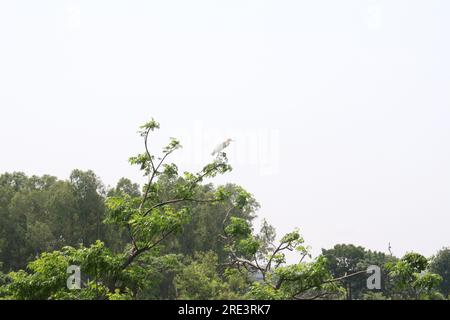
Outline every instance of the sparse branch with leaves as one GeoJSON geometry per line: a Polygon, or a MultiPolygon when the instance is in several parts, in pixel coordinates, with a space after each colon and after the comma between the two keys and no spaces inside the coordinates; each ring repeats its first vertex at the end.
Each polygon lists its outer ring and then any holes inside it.
{"type": "Polygon", "coordinates": [[[173,234],[179,232],[190,219],[190,208],[189,203],[213,203],[223,201],[222,197],[205,199],[196,197],[196,190],[205,179],[214,177],[218,174],[223,174],[231,170],[225,153],[221,153],[210,163],[206,165],[197,173],[184,172],[181,177],[178,172],[178,168],[175,164],[166,162],[171,154],[181,147],[180,141],[171,137],[169,143],[162,149],[162,155],[158,157],[152,152],[150,144],[150,134],[160,128],[160,124],[153,119],[140,127],[139,133],[143,137],[145,153],[130,158],[130,164],[138,165],[148,179],[147,183],[144,187],[143,194],[140,199],[128,197],[113,197],[106,200],[108,211],[107,222],[124,226],[128,232],[131,240],[129,253],[121,267],[126,268],[130,266],[137,257],[157,246],[173,234]],[[161,177],[171,182],[171,189],[175,191],[170,198],[160,194],[158,181],[161,177]]]}
{"type": "Polygon", "coordinates": [[[278,239],[274,227],[263,219],[260,232],[254,232],[253,222],[260,204],[244,188],[231,183],[221,186],[215,186],[207,180],[231,170],[224,148],[230,140],[217,147],[210,161],[196,172],[180,172],[176,164],[170,162],[170,157],[182,146],[176,138],[169,138],[167,145],[158,153],[153,144],[152,136],[161,125],[152,119],[141,127],[139,133],[143,140],[143,153],[129,159],[131,164],[139,167],[146,181],[142,187],[126,178],[120,179],[115,188],[106,188],[92,171],[74,170],[68,180],[63,181],[51,176],[31,177],[18,173],[0,175],[0,299],[282,299],[448,299],[449,275],[449,249],[444,249],[431,260],[417,253],[408,253],[400,259],[382,252],[371,251],[351,244],[337,244],[331,249],[322,249],[322,254],[313,258],[310,249],[297,229],[278,239]],[[379,266],[383,281],[382,290],[374,292],[366,286],[367,266],[379,266]],[[67,267],[77,265],[82,273],[81,288],[72,291],[67,284],[67,267]]]}

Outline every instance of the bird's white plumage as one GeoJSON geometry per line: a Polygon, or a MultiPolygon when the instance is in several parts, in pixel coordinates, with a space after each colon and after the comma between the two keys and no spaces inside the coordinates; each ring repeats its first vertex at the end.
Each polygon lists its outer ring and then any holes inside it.
{"type": "Polygon", "coordinates": [[[229,146],[229,145],[233,140],[229,138],[225,141],[216,146],[216,147],[212,153],[213,157],[216,153],[217,154],[224,150],[225,148],[229,146]]]}

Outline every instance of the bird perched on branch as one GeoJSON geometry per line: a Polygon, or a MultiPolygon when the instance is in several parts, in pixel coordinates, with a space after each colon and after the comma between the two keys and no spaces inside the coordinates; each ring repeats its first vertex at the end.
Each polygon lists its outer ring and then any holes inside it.
{"type": "Polygon", "coordinates": [[[227,140],[216,146],[216,147],[212,153],[211,155],[219,154],[222,151],[227,147],[228,147],[231,142],[233,141],[235,141],[230,138],[227,139],[227,140]]]}

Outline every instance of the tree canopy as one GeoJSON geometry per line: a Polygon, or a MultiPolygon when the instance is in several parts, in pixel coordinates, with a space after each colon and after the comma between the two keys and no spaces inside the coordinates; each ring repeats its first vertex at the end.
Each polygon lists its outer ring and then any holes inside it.
{"type": "Polygon", "coordinates": [[[0,299],[266,299],[444,299],[449,297],[450,252],[446,247],[430,258],[411,252],[400,258],[351,244],[338,244],[314,258],[298,228],[279,237],[274,227],[264,220],[258,230],[253,223],[260,205],[250,192],[236,184],[214,185],[212,179],[233,170],[223,149],[196,172],[181,171],[175,163],[170,162],[171,155],[182,146],[176,138],[170,138],[166,146],[158,152],[151,147],[151,137],[161,125],[153,119],[141,126],[139,133],[143,140],[143,152],[129,159],[130,163],[138,168],[147,180],[143,187],[126,178],[121,178],[113,188],[107,188],[93,171],[74,170],[66,181],[48,175],[31,177],[19,172],[5,173],[0,176],[0,299]],[[374,291],[366,287],[367,269],[372,264],[381,268],[382,288],[374,291]],[[81,271],[81,287],[73,290],[67,286],[69,266],[77,266],[81,271]],[[294,256],[295,263],[288,262],[294,256]]]}

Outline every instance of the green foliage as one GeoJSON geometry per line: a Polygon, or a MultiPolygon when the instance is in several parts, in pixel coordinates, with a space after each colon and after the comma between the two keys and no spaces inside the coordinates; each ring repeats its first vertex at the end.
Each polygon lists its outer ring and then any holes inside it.
{"type": "MultiPolygon", "coordinates": [[[[223,233],[223,223],[227,218],[234,217],[242,219],[250,224],[259,205],[253,198],[249,198],[246,205],[242,208],[238,208],[229,203],[229,199],[234,198],[236,193],[240,192],[241,188],[233,184],[229,184],[215,188],[209,184],[197,189],[197,198],[202,199],[212,199],[216,198],[222,200],[211,203],[192,203],[190,207],[190,220],[183,226],[183,230],[168,243],[164,252],[175,252],[190,256],[194,256],[196,252],[202,252],[213,251],[218,255],[219,263],[223,264],[227,261],[228,253],[225,249],[224,242],[220,235],[223,233]]],[[[161,192],[166,192],[165,187],[160,187],[161,192]]]]}
{"type": "Polygon", "coordinates": [[[126,178],[120,179],[115,187],[106,189],[98,177],[91,171],[74,170],[66,181],[48,175],[27,177],[24,173],[0,174],[0,299],[107,299],[111,300],[154,299],[338,299],[349,298],[368,299],[442,299],[449,294],[450,250],[445,248],[430,260],[416,253],[408,253],[401,259],[349,244],[338,245],[314,259],[297,229],[277,239],[275,228],[264,219],[259,233],[254,233],[252,222],[260,205],[247,190],[232,183],[215,187],[208,180],[231,170],[226,154],[222,152],[196,172],[182,172],[175,163],[167,162],[171,154],[182,147],[176,138],[170,138],[160,155],[153,153],[150,136],[160,125],[153,118],[141,127],[139,133],[144,141],[144,152],[130,159],[130,163],[139,167],[147,181],[142,187],[126,178]],[[365,289],[366,269],[370,264],[382,267],[383,289],[374,293],[365,289]],[[71,265],[80,266],[82,275],[82,288],[78,290],[66,289],[67,269],[71,265]],[[289,251],[296,256],[296,263],[287,264],[289,251]]]}
{"type": "Polygon", "coordinates": [[[198,253],[191,259],[177,276],[175,280],[179,299],[197,300],[226,299],[243,299],[242,292],[246,285],[246,280],[242,275],[232,270],[227,269],[221,276],[221,274],[218,262],[218,258],[216,254],[212,252],[198,253]]]}
{"type": "Polygon", "coordinates": [[[132,300],[132,296],[131,294],[127,292],[123,292],[119,289],[117,289],[113,292],[110,292],[106,293],[107,299],[110,300],[132,300]]]}
{"type": "Polygon", "coordinates": [[[234,238],[239,239],[244,239],[251,235],[252,230],[250,224],[245,220],[241,218],[235,217],[231,217],[229,225],[224,228],[226,235],[231,236],[234,238]]]}
{"type": "Polygon", "coordinates": [[[444,248],[438,252],[431,260],[429,267],[430,271],[441,276],[442,280],[441,284],[439,286],[439,290],[444,297],[450,297],[450,248],[444,248]]]}
{"type": "Polygon", "coordinates": [[[226,247],[228,251],[232,252],[236,255],[241,255],[245,257],[251,257],[255,255],[259,249],[260,243],[256,238],[252,236],[252,231],[250,223],[244,219],[236,217],[230,217],[230,223],[224,228],[225,234],[228,237],[232,240],[230,244],[226,247]]]}
{"type": "MultiPolygon", "coordinates": [[[[347,299],[363,299],[373,296],[366,286],[366,279],[367,275],[365,273],[357,274],[359,272],[366,270],[368,266],[373,265],[380,266],[382,279],[386,279],[388,276],[388,272],[384,265],[390,262],[396,262],[397,258],[384,254],[385,253],[368,250],[360,246],[356,246],[351,244],[337,244],[331,249],[322,249],[322,254],[327,260],[328,267],[331,273],[334,278],[339,278],[347,275],[356,274],[356,275],[345,279],[341,282],[347,290],[347,299]]],[[[389,286],[383,285],[381,294],[389,295],[389,286]]]]}
{"type": "Polygon", "coordinates": [[[388,263],[387,268],[389,271],[389,276],[392,282],[393,290],[392,298],[396,299],[442,299],[443,297],[437,290],[442,280],[442,277],[427,270],[429,264],[427,259],[421,255],[416,253],[406,253],[401,260],[395,263],[388,263]]]}
{"type": "Polygon", "coordinates": [[[69,265],[67,258],[62,252],[53,252],[51,253],[44,253],[36,260],[30,263],[28,266],[30,273],[24,271],[12,272],[9,275],[11,282],[7,287],[7,291],[10,295],[6,298],[29,300],[27,299],[47,299],[55,293],[65,286],[67,276],[66,275],[66,270],[69,265]]]}
{"type": "Polygon", "coordinates": [[[6,272],[23,268],[40,253],[59,249],[66,245],[76,246],[81,243],[88,244],[94,243],[98,238],[108,242],[107,236],[108,230],[103,226],[98,227],[97,221],[104,218],[104,186],[92,171],[86,171],[74,170],[68,181],[62,181],[50,176],[45,175],[41,177],[34,176],[30,177],[20,173],[0,175],[0,261],[4,261],[2,270],[6,272]]]}
{"type": "Polygon", "coordinates": [[[282,291],[278,290],[271,285],[267,283],[263,282],[254,282],[251,287],[248,295],[251,299],[258,300],[282,300],[286,298],[286,297],[282,291]]]}
{"type": "Polygon", "coordinates": [[[126,178],[121,178],[118,182],[116,187],[109,190],[108,189],[107,196],[110,197],[120,197],[129,196],[130,198],[134,198],[142,196],[141,195],[140,188],[139,184],[135,183],[134,183],[130,180],[126,178]]]}
{"type": "Polygon", "coordinates": [[[362,297],[363,300],[388,300],[388,298],[381,292],[367,291],[369,292],[365,292],[362,297]]]}
{"type": "Polygon", "coordinates": [[[332,278],[327,267],[326,260],[324,257],[320,257],[310,262],[306,262],[280,267],[275,270],[274,277],[276,279],[278,290],[283,293],[284,299],[313,299],[322,298],[328,296],[341,296],[341,289],[337,283],[331,281],[332,278]]]}
{"type": "Polygon", "coordinates": [[[77,249],[70,247],[65,247],[60,251],[55,251],[41,254],[37,259],[29,263],[26,271],[22,270],[15,272],[10,272],[8,275],[9,280],[2,290],[5,299],[39,300],[54,299],[85,299],[106,298],[106,295],[109,291],[105,285],[101,284],[97,285],[94,279],[100,278],[102,283],[106,283],[108,279],[114,278],[118,275],[120,262],[116,256],[112,255],[110,251],[104,247],[103,243],[98,241],[88,248],[83,246],[77,249]],[[68,276],[66,272],[70,265],[79,265],[87,281],[81,290],[72,290],[67,289],[66,283],[68,276]]]}
{"type": "Polygon", "coordinates": [[[140,131],[137,132],[142,136],[147,136],[151,130],[152,131],[153,131],[160,128],[160,124],[154,119],[152,118],[151,120],[141,126],[140,127],[140,131]]]}
{"type": "Polygon", "coordinates": [[[243,220],[235,217],[230,219],[229,223],[224,229],[229,254],[230,264],[253,279],[246,297],[253,299],[317,299],[331,296],[336,297],[342,296],[342,288],[332,280],[327,265],[326,260],[323,256],[309,262],[304,262],[303,258],[310,257],[309,249],[304,245],[304,240],[297,229],[282,237],[278,245],[274,245],[275,234],[274,229],[264,220],[259,234],[253,236],[250,224],[243,220]],[[300,261],[296,264],[286,265],[285,251],[293,251],[300,255],[300,261]]]}
{"type": "MultiPolygon", "coordinates": [[[[158,157],[150,152],[149,143],[149,133],[159,128],[159,124],[153,119],[141,127],[140,135],[144,138],[145,153],[129,159],[131,163],[139,165],[144,175],[148,177],[148,183],[144,186],[142,194],[119,192],[112,192],[106,200],[107,216],[105,222],[128,234],[130,242],[124,254],[125,258],[121,266],[125,272],[129,272],[134,281],[133,292],[137,295],[146,290],[142,284],[149,281],[140,271],[143,264],[150,268],[154,259],[150,258],[155,251],[167,255],[173,252],[164,248],[176,248],[176,241],[193,217],[192,210],[198,207],[199,202],[204,204],[224,201],[226,198],[214,198],[214,194],[206,198],[201,183],[207,178],[211,178],[230,170],[225,153],[219,156],[196,173],[185,172],[181,177],[178,173],[178,168],[175,164],[165,163],[169,155],[181,147],[180,141],[171,137],[169,143],[162,149],[162,156],[158,157]],[[139,267],[135,267],[136,261],[140,261],[139,267]]],[[[166,295],[170,295],[172,271],[159,281],[165,284],[166,295]]],[[[244,208],[246,204],[242,198],[243,194],[239,199],[240,209],[244,208]]],[[[242,195],[243,190],[239,190],[242,195]]]]}

